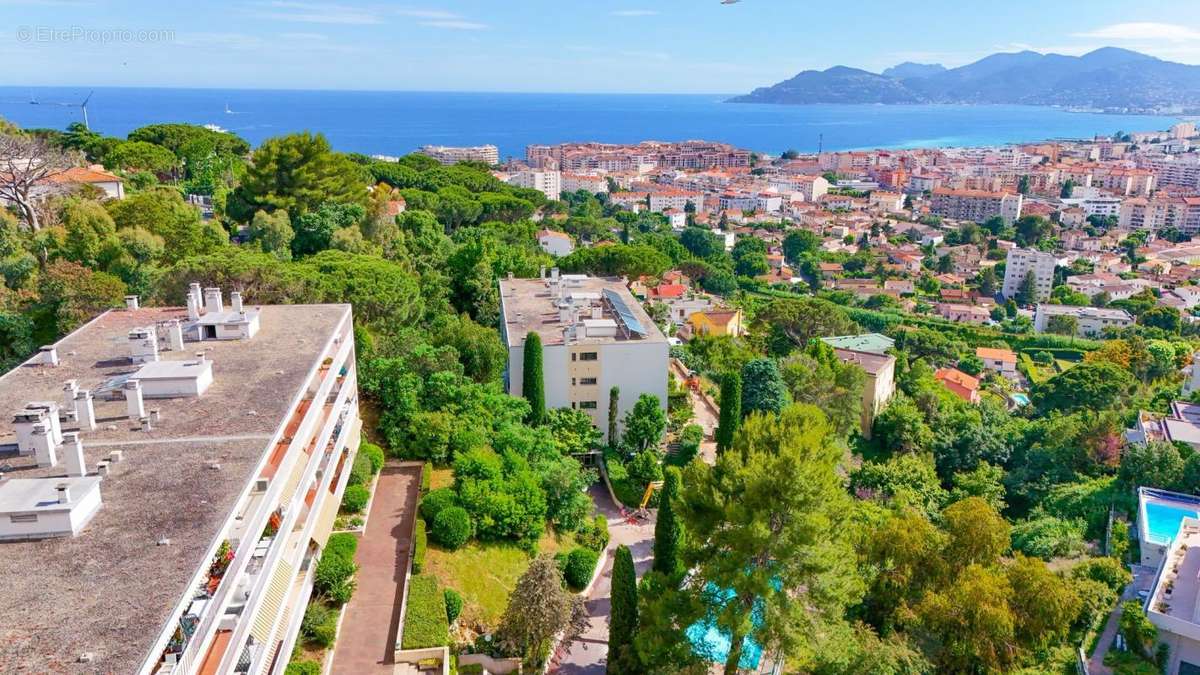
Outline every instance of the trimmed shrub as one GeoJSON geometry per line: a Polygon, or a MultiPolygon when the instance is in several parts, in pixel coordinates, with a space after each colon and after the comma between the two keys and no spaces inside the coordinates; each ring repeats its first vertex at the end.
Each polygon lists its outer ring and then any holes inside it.
{"type": "Polygon", "coordinates": [[[361,484],[351,484],[346,487],[341,506],[342,511],[348,513],[361,513],[366,506],[370,498],[370,492],[368,488],[361,484]]]}
{"type": "Polygon", "coordinates": [[[568,585],[575,590],[581,590],[589,584],[600,555],[595,551],[582,547],[577,547],[567,555],[566,566],[564,572],[564,577],[568,585]]]}
{"type": "Polygon", "coordinates": [[[358,537],[351,533],[345,532],[331,534],[329,537],[322,555],[323,557],[336,556],[352,560],[356,552],[358,544],[358,537]]]}
{"type": "Polygon", "coordinates": [[[420,491],[422,495],[426,494],[430,491],[431,485],[433,466],[431,462],[425,462],[422,468],[420,491]]]}
{"type": "Polygon", "coordinates": [[[472,523],[471,518],[467,511],[461,507],[451,506],[438,512],[434,520],[432,528],[432,535],[435,541],[451,550],[458,549],[468,541],[472,535],[472,523]]]}
{"type": "Polygon", "coordinates": [[[366,456],[371,466],[372,473],[375,474],[379,473],[385,462],[385,454],[382,448],[374,444],[363,442],[360,447],[358,454],[361,456],[366,456]]]}
{"type": "Polygon", "coordinates": [[[415,575],[409,581],[409,591],[402,643],[402,649],[421,649],[447,645],[449,641],[449,627],[445,596],[439,591],[436,579],[423,575],[415,575]]]}
{"type": "Polygon", "coordinates": [[[338,612],[318,601],[309,604],[303,617],[300,632],[302,638],[305,644],[322,648],[329,648],[334,642],[337,630],[338,612]]]}
{"type": "Polygon", "coordinates": [[[422,571],[425,559],[427,547],[427,541],[426,522],[418,518],[414,527],[414,550],[412,567],[413,573],[418,574],[422,571]]]}
{"type": "Polygon", "coordinates": [[[453,625],[456,620],[460,615],[464,605],[464,600],[461,594],[451,588],[446,588],[443,593],[446,606],[447,618],[449,624],[453,625]]]}
{"type": "Polygon", "coordinates": [[[580,545],[598,552],[605,550],[610,539],[607,518],[602,515],[597,515],[589,524],[584,526],[577,535],[576,539],[580,545]]]}
{"type": "Polygon", "coordinates": [[[353,577],[357,570],[357,566],[352,560],[335,555],[323,555],[320,559],[314,574],[314,589],[332,603],[339,606],[349,600],[355,588],[353,577]]]}
{"type": "Polygon", "coordinates": [[[446,508],[457,505],[457,496],[453,490],[449,488],[439,488],[439,489],[431,491],[422,498],[419,507],[419,515],[428,523],[432,523],[439,512],[446,508]]]}
{"type": "Polygon", "coordinates": [[[374,475],[373,465],[369,457],[364,452],[358,452],[354,459],[348,480],[348,485],[369,485],[374,475]]]}
{"type": "Polygon", "coordinates": [[[322,666],[320,662],[313,660],[306,660],[302,661],[293,661],[289,663],[285,670],[285,675],[321,675],[322,671],[322,666]]]}

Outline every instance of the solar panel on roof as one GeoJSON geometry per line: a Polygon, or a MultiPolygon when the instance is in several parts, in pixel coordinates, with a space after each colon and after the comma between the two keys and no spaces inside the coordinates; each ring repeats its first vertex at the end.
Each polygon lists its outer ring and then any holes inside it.
{"type": "Polygon", "coordinates": [[[630,332],[636,333],[642,336],[647,336],[648,334],[640,321],[628,306],[620,295],[610,289],[603,289],[603,293],[605,298],[611,305],[620,320],[630,332]]]}

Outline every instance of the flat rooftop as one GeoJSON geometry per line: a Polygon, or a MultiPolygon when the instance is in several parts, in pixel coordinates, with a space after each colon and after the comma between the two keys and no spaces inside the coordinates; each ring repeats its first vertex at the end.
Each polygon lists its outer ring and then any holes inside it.
{"type": "MultiPolygon", "coordinates": [[[[577,275],[565,275],[560,278],[563,300],[573,300],[579,328],[574,344],[594,344],[630,342],[665,343],[666,338],[620,279],[577,275]],[[629,313],[645,332],[645,337],[630,334],[623,329],[626,322],[604,299],[605,291],[614,294],[622,300],[629,313]],[[618,328],[615,335],[588,336],[583,328],[585,321],[594,321],[592,306],[601,308],[600,320],[616,321],[618,328]]],[[[538,332],[544,345],[565,345],[564,330],[572,325],[572,321],[564,321],[556,304],[559,297],[551,292],[550,279],[501,279],[500,283],[502,314],[508,347],[518,347],[524,344],[525,338],[530,332],[538,332]]]]}
{"type": "MultiPolygon", "coordinates": [[[[182,352],[159,352],[164,362],[192,360],[200,350],[213,362],[214,384],[200,397],[146,400],[147,409],[160,409],[161,418],[151,431],[142,431],[126,416],[124,400],[95,399],[97,430],[80,434],[89,471],[113,450],[123,450],[123,461],[113,464],[101,485],[102,509],[77,537],[0,544],[0,672],[78,672],[131,673],[137,670],[176,605],[188,591],[188,583],[268,448],[268,444],[310,373],[316,370],[325,345],[350,308],[346,305],[262,306],[262,330],[251,340],[187,342],[182,352]],[[95,655],[92,663],[77,662],[85,651],[95,655]],[[170,538],[170,545],[155,545],[160,538],[170,538]]],[[[60,363],[57,367],[22,365],[0,377],[0,445],[16,442],[11,415],[31,401],[63,401],[63,383],[76,378],[80,388],[95,391],[106,382],[139,369],[128,360],[127,335],[131,329],[174,318],[186,320],[186,312],[178,307],[109,311],[56,343],[60,363]]],[[[65,464],[39,470],[33,457],[0,456],[0,470],[6,479],[65,476],[65,464]]]]}

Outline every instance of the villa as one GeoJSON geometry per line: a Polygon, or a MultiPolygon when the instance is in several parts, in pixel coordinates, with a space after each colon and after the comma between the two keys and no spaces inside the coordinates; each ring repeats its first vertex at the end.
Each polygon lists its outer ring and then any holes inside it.
{"type": "Polygon", "coordinates": [[[1150,565],[1158,568],[1153,587],[1146,600],[1146,616],[1159,630],[1159,641],[1169,646],[1169,656],[1164,672],[1170,675],[1200,673],[1200,617],[1196,614],[1200,606],[1200,497],[1140,487],[1138,525],[1143,565],[1150,565]]]}

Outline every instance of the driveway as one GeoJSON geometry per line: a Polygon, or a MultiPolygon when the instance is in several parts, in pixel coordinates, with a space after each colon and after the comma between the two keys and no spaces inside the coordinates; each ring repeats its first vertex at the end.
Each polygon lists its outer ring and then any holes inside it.
{"type": "Polygon", "coordinates": [[[383,467],[375,489],[365,532],[360,538],[356,559],[360,568],[356,576],[357,588],[345,611],[333,653],[332,673],[350,675],[364,673],[392,674],[397,627],[409,565],[409,552],[419,492],[421,464],[390,462],[383,467]]]}
{"type": "Polygon", "coordinates": [[[602,572],[587,595],[585,601],[590,623],[581,636],[558,652],[556,665],[552,665],[549,671],[568,675],[603,675],[606,665],[612,569],[616,547],[623,544],[630,548],[634,559],[636,573],[639,577],[651,567],[654,535],[654,520],[634,525],[627,523],[609,496],[602,482],[596,482],[589,491],[598,510],[609,520],[610,542],[605,552],[602,572]]]}

